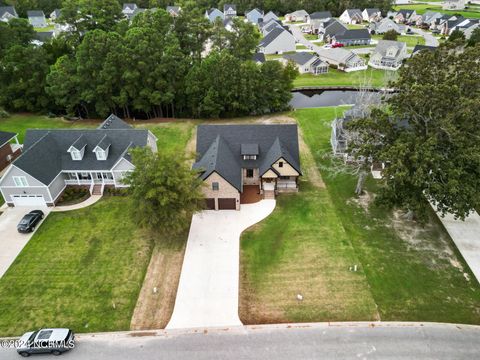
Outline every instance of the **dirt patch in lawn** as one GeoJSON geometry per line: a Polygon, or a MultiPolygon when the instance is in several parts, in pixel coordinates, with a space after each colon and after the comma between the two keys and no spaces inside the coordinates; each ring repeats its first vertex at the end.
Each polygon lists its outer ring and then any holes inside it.
{"type": "Polygon", "coordinates": [[[185,244],[179,247],[169,248],[157,245],[153,251],[151,259],[137,303],[132,318],[130,328],[132,330],[141,330],[160,329],[165,328],[173,312],[178,285],[184,256],[185,244]]]}

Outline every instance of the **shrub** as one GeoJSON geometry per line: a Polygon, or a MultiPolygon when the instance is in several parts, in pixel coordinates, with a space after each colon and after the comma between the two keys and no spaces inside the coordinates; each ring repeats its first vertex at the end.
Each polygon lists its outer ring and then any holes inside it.
{"type": "Polygon", "coordinates": [[[8,118],[10,115],[7,111],[2,108],[0,108],[0,118],[8,118]]]}

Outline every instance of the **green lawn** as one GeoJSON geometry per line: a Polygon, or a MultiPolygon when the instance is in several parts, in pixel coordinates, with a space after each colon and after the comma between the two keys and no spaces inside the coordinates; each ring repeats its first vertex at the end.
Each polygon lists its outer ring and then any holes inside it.
{"type": "MultiPolygon", "coordinates": [[[[132,315],[150,258],[153,242],[157,241],[161,254],[181,253],[187,236],[176,239],[162,239],[157,235],[141,230],[131,216],[133,210],[128,197],[106,197],[95,205],[75,212],[51,213],[0,281],[0,336],[18,335],[27,330],[42,327],[69,327],[78,332],[129,330],[132,315]]],[[[183,151],[192,134],[195,122],[187,121],[168,123],[138,123],[137,128],[149,128],[158,138],[159,151],[183,151]]],[[[70,122],[33,115],[15,115],[10,118],[0,120],[0,130],[17,132],[21,141],[27,128],[74,128],[99,126],[94,122],[70,122]]],[[[175,272],[179,269],[168,269],[164,272],[175,272]]]]}
{"type": "Polygon", "coordinates": [[[88,208],[70,213],[52,213],[38,230],[7,272],[0,280],[0,336],[18,335],[27,330],[44,327],[68,327],[77,332],[128,330],[131,317],[149,260],[154,236],[138,229],[137,224],[130,218],[133,210],[129,206],[129,199],[122,197],[109,197],[88,208]]]}
{"type": "Polygon", "coordinates": [[[320,75],[304,74],[297,76],[294,82],[294,87],[337,86],[356,86],[363,85],[367,83],[377,87],[385,86],[391,76],[395,76],[395,74],[381,70],[368,68],[367,70],[348,73],[334,69],[329,69],[329,73],[320,75]]]}
{"type": "Polygon", "coordinates": [[[312,40],[316,40],[320,39],[318,37],[318,35],[310,34],[304,34],[304,36],[307,40],[311,41],[312,40]]]}
{"type": "Polygon", "coordinates": [[[427,11],[434,11],[439,12],[445,14],[451,14],[449,15],[459,14],[467,18],[480,18],[480,12],[476,6],[470,9],[461,11],[453,10],[443,10],[441,6],[436,6],[428,4],[411,4],[409,5],[399,5],[395,7],[396,10],[401,9],[410,9],[415,10],[419,15],[423,14],[427,11]]]}
{"type": "Polygon", "coordinates": [[[42,28],[35,28],[33,29],[37,32],[46,32],[53,31],[55,27],[54,25],[49,25],[49,26],[42,28]]]}
{"type": "MultiPolygon", "coordinates": [[[[349,270],[352,265],[359,264],[359,260],[336,212],[331,198],[327,190],[313,185],[306,176],[300,184],[300,192],[296,194],[282,194],[277,199],[277,206],[273,214],[261,223],[243,234],[241,241],[241,262],[240,317],[244,324],[294,322],[361,320],[377,320],[376,307],[368,286],[364,271],[360,267],[356,273],[349,270]],[[300,302],[296,299],[297,294],[301,294],[305,299],[300,302]]],[[[308,159],[303,155],[302,163],[305,170],[308,159]]],[[[311,157],[311,166],[315,166],[311,157]]]]}
{"type": "MultiPolygon", "coordinates": [[[[422,36],[412,35],[400,35],[397,37],[397,41],[405,42],[408,48],[409,47],[413,47],[417,45],[423,45],[425,44],[425,40],[422,36]]],[[[378,40],[382,40],[383,39],[383,35],[374,35],[373,34],[372,39],[378,40]]]]}
{"type": "MultiPolygon", "coordinates": [[[[431,220],[426,228],[414,227],[407,223],[393,220],[392,214],[374,206],[366,210],[359,206],[353,192],[356,180],[353,176],[347,175],[332,176],[325,154],[330,152],[330,124],[334,116],[334,109],[306,109],[297,111],[293,114],[297,119],[305,136],[305,140],[312,150],[317,164],[320,168],[338,219],[341,223],[365,272],[371,291],[382,320],[389,321],[433,321],[459,323],[480,324],[480,287],[436,217],[431,215],[431,220]]],[[[368,190],[371,194],[376,188],[376,183],[371,179],[368,184],[368,190]]]]}

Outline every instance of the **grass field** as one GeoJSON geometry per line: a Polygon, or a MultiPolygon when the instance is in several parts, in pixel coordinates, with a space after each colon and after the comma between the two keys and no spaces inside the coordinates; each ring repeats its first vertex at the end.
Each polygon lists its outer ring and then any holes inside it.
{"type": "MultiPolygon", "coordinates": [[[[372,294],[382,320],[427,321],[480,324],[480,287],[451,240],[435,216],[431,216],[430,223],[424,228],[404,221],[376,206],[370,206],[366,211],[363,207],[365,198],[361,199],[355,198],[353,194],[356,179],[350,175],[332,176],[328,167],[328,160],[323,156],[329,152],[330,124],[334,114],[328,109],[305,109],[294,113],[304,133],[305,139],[312,150],[317,164],[320,168],[337,216],[353,246],[365,272],[372,294]]],[[[370,194],[376,191],[376,183],[370,180],[368,190],[370,194]]]]}
{"type": "Polygon", "coordinates": [[[396,77],[395,73],[369,68],[367,70],[348,73],[334,69],[329,69],[329,73],[320,75],[304,74],[297,76],[294,82],[294,87],[321,86],[356,86],[368,84],[372,86],[381,87],[386,85],[391,77],[396,77]]]}
{"type": "MultiPolygon", "coordinates": [[[[292,115],[297,119],[326,185],[326,189],[316,188],[303,178],[299,194],[279,196],[277,208],[271,216],[245,233],[241,243],[242,282],[240,316],[245,323],[347,320],[369,320],[376,318],[386,321],[423,321],[480,324],[480,287],[433,212],[425,228],[405,220],[397,214],[377,207],[371,203],[377,184],[369,178],[366,196],[354,197],[355,177],[347,174],[333,176],[329,157],[324,156],[330,152],[329,139],[332,119],[341,113],[341,108],[296,110],[292,115]],[[358,265],[359,272],[353,273],[348,270],[354,264],[358,265]],[[297,293],[304,296],[303,302],[296,300],[297,293]]],[[[302,156],[302,169],[310,167],[302,156]]]]}
{"type": "Polygon", "coordinates": [[[427,11],[434,11],[439,12],[444,14],[448,14],[452,15],[459,14],[467,18],[480,18],[480,10],[478,10],[478,7],[472,7],[471,9],[459,11],[455,10],[443,10],[441,6],[436,6],[428,4],[410,4],[408,5],[399,5],[395,7],[396,10],[403,9],[408,9],[415,10],[418,14],[422,15],[427,11]]]}
{"type": "MultiPolygon", "coordinates": [[[[73,328],[75,332],[129,330],[132,316],[149,261],[154,241],[157,245],[157,256],[182,258],[186,235],[177,239],[162,239],[156,234],[139,229],[131,214],[136,210],[131,208],[129,197],[106,197],[93,206],[73,212],[51,213],[0,281],[0,336],[18,335],[25,331],[33,328],[57,326],[73,328]]],[[[156,123],[134,125],[138,128],[149,128],[158,138],[158,146],[161,151],[183,151],[192,134],[194,123],[187,121],[173,123],[156,123]]],[[[96,127],[98,122],[86,122],[74,123],[33,115],[15,115],[10,118],[0,120],[0,130],[17,132],[21,141],[27,128],[63,128],[96,127]]],[[[179,274],[182,261],[163,263],[162,274],[175,284],[172,274],[179,274]]],[[[174,305],[170,295],[160,293],[160,297],[165,296],[163,303],[174,305]]],[[[164,309],[168,313],[172,309],[164,309]]]]}
{"type": "MultiPolygon", "coordinates": [[[[425,44],[425,40],[422,36],[412,35],[400,35],[397,37],[397,41],[405,42],[408,48],[409,47],[413,47],[417,45],[423,45],[425,44]]],[[[383,38],[383,35],[373,35],[371,39],[380,40],[383,38]]]]}

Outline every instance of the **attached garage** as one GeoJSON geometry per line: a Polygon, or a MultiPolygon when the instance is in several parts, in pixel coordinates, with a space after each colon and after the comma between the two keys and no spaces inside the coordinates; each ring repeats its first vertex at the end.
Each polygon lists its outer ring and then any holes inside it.
{"type": "Polygon", "coordinates": [[[47,206],[46,202],[43,196],[44,195],[12,195],[11,198],[15,206],[47,206]]]}
{"type": "Polygon", "coordinates": [[[218,200],[218,204],[219,210],[236,210],[236,199],[234,198],[219,198],[218,200]]]}
{"type": "Polygon", "coordinates": [[[205,198],[206,208],[206,209],[211,210],[215,210],[215,199],[213,198],[207,198],[206,200],[205,198]]]}

